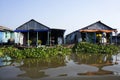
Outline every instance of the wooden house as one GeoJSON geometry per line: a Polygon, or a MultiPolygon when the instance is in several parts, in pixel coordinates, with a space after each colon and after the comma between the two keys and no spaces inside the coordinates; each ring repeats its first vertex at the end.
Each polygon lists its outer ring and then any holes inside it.
{"type": "Polygon", "coordinates": [[[15,32],[19,32],[23,34],[23,45],[28,45],[28,47],[31,43],[31,45],[35,45],[35,46],[39,45],[40,40],[42,43],[40,44],[45,45],[58,44],[62,44],[63,42],[63,37],[65,30],[61,29],[52,29],[38,22],[33,19],[31,19],[31,20],[25,23],[17,28],[16,28],[15,32]]]}
{"type": "Polygon", "coordinates": [[[71,33],[66,36],[66,43],[69,44],[75,43],[83,41],[85,42],[96,43],[112,43],[112,33],[117,31],[117,30],[110,27],[100,21],[96,22],[86,27],[80,29],[71,33]]]}
{"type": "Polygon", "coordinates": [[[0,44],[10,44],[10,42],[8,42],[14,40],[14,34],[13,30],[10,29],[6,27],[0,26],[0,44]]]}

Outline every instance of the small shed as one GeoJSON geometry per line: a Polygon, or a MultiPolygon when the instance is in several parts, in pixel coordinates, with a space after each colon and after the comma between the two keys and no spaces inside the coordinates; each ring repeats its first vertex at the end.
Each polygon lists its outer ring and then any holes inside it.
{"type": "Polygon", "coordinates": [[[70,34],[66,36],[66,40],[68,41],[65,41],[69,43],[73,42],[75,43],[76,42],[85,41],[83,42],[97,43],[112,43],[112,33],[115,32],[115,34],[117,30],[110,27],[100,21],[96,22],[90,25],[85,27],[73,32],[74,33],[70,33],[70,34]]]}
{"type": "Polygon", "coordinates": [[[23,45],[28,45],[29,47],[30,43],[32,45],[38,46],[39,45],[39,41],[43,42],[40,44],[45,45],[58,44],[57,38],[58,39],[60,36],[63,40],[63,37],[65,30],[59,29],[52,29],[40,23],[33,19],[31,19],[31,20],[25,23],[17,28],[16,28],[15,32],[19,32],[23,34],[23,45]]]}
{"type": "Polygon", "coordinates": [[[66,44],[72,44],[80,42],[81,36],[81,34],[79,30],[75,30],[77,31],[74,31],[71,33],[67,35],[66,36],[65,38],[66,44]]]}

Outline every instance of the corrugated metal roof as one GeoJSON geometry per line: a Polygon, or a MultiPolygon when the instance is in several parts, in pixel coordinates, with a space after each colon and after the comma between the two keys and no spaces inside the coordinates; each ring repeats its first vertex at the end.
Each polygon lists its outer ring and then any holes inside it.
{"type": "Polygon", "coordinates": [[[0,26],[0,31],[14,31],[12,29],[2,26],[0,26]]]}
{"type": "Polygon", "coordinates": [[[31,30],[36,31],[34,30],[40,31],[44,31],[45,29],[45,31],[50,29],[50,28],[38,22],[33,19],[31,19],[31,20],[25,23],[17,28],[15,29],[17,30],[24,31],[25,30],[29,30],[27,31],[31,30]]]}
{"type": "Polygon", "coordinates": [[[108,26],[100,21],[96,22],[90,25],[80,29],[81,30],[117,30],[115,29],[114,29],[108,26]]]}

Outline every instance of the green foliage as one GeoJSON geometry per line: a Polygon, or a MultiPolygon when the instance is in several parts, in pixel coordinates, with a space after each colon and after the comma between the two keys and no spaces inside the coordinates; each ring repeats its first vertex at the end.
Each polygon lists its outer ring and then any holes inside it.
{"type": "Polygon", "coordinates": [[[1,48],[2,51],[4,56],[6,56],[6,55],[11,57],[12,58],[19,58],[20,59],[25,58],[25,57],[22,52],[22,51],[16,48],[12,47],[5,47],[1,48]]]}
{"type": "Polygon", "coordinates": [[[97,45],[99,44],[95,44],[84,42],[82,42],[77,44],[73,47],[72,51],[73,49],[73,52],[84,53],[104,53],[111,54],[118,53],[119,47],[118,47],[114,45],[103,45],[101,44],[97,45]]]}
{"type": "Polygon", "coordinates": [[[33,40],[29,40],[28,39],[27,44],[31,45],[32,41],[33,40]]]}
{"type": "Polygon", "coordinates": [[[0,50],[0,57],[4,56],[3,55],[3,52],[0,50]]]}
{"type": "Polygon", "coordinates": [[[46,47],[32,48],[25,48],[24,50],[20,50],[16,48],[12,47],[8,47],[4,48],[1,49],[4,55],[7,55],[11,57],[12,58],[17,58],[21,59],[26,58],[45,58],[57,56],[64,56],[68,54],[70,54],[70,49],[66,48],[62,46],[57,46],[53,47],[46,47]]]}
{"type": "Polygon", "coordinates": [[[42,41],[40,40],[38,40],[38,45],[41,45],[42,43],[42,41]]]}

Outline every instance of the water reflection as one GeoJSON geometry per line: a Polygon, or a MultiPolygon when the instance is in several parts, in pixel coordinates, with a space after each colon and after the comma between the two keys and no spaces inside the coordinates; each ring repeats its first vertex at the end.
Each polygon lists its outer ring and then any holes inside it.
{"type": "Polygon", "coordinates": [[[98,65],[103,64],[107,64],[112,63],[113,59],[112,55],[98,54],[72,54],[70,57],[70,59],[74,60],[74,62],[77,62],[79,64],[91,64],[89,65],[94,64],[100,64],[98,65]]]}
{"type": "Polygon", "coordinates": [[[66,65],[64,61],[65,59],[64,58],[66,57],[52,57],[54,58],[42,59],[26,59],[24,60],[24,64],[18,68],[20,68],[20,70],[25,71],[25,73],[17,76],[22,77],[38,78],[46,77],[49,75],[46,75],[44,71],[39,71],[41,70],[50,68],[54,68],[62,66],[65,66],[66,65]]]}
{"type": "MultiPolygon", "coordinates": [[[[120,55],[113,55],[97,54],[74,54],[63,57],[53,57],[45,59],[29,59],[19,60],[11,62],[10,66],[16,66],[11,68],[15,68],[19,69],[22,73],[17,74],[17,77],[37,79],[47,77],[52,77],[69,76],[74,76],[91,75],[116,75],[120,74],[119,65],[120,67],[120,55]],[[115,64],[116,61],[119,64],[115,64]]],[[[0,70],[1,73],[3,69],[4,71],[4,68],[0,68],[1,72],[0,70]]],[[[13,73],[12,73],[6,72],[10,74],[15,74],[13,70],[13,73]]],[[[5,69],[7,69],[6,67],[5,69]]]]}
{"type": "Polygon", "coordinates": [[[67,60],[66,66],[64,66],[56,68],[52,68],[41,70],[43,71],[48,75],[51,77],[64,76],[79,76],[76,74],[80,72],[81,73],[89,72],[87,71],[91,72],[95,71],[96,73],[98,71],[98,67],[97,69],[96,67],[85,64],[81,64],[79,65],[74,62],[72,61],[74,60],[69,60],[68,62],[67,60]]]}
{"type": "Polygon", "coordinates": [[[0,57],[0,68],[2,66],[6,66],[11,64],[12,62],[11,61],[12,59],[10,57],[6,56],[4,57],[0,57]]]}
{"type": "Polygon", "coordinates": [[[97,73],[96,71],[90,72],[89,71],[85,73],[78,73],[78,75],[102,75],[113,74],[113,72],[111,71],[103,70],[101,69],[105,66],[113,65],[113,59],[112,55],[98,54],[74,54],[71,56],[71,60],[72,59],[76,62],[78,63],[76,64],[86,64],[97,67],[98,69],[97,73]]]}
{"type": "Polygon", "coordinates": [[[64,76],[70,76],[87,75],[98,75],[113,74],[113,72],[112,71],[102,70],[102,69],[104,66],[113,65],[113,59],[112,55],[107,55],[103,54],[103,55],[94,54],[90,55],[86,54],[72,54],[72,55],[64,57],[60,57],[44,59],[28,59],[24,60],[24,64],[23,65],[19,67],[23,72],[23,69],[26,73],[19,75],[19,76],[23,77],[38,78],[47,77],[64,76]]]}

